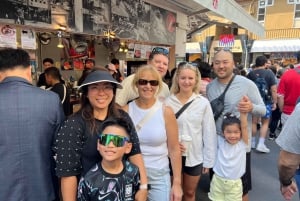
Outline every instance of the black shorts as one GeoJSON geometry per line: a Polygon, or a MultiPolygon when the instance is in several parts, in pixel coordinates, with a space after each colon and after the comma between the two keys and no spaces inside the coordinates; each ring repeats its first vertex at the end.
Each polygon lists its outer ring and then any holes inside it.
{"type": "MultiPolygon", "coordinates": [[[[189,167],[185,166],[185,163],[186,157],[183,156],[182,159],[182,173],[189,174],[187,175],[193,176],[197,176],[201,175],[203,167],[202,164],[197,165],[192,167],[189,167]]],[[[172,165],[171,167],[170,157],[169,159],[169,164],[170,172],[170,176],[173,176],[172,165]]]]}
{"type": "Polygon", "coordinates": [[[203,167],[202,164],[197,165],[192,167],[185,166],[186,157],[182,157],[182,172],[191,176],[197,176],[201,175],[203,167]]]}
{"type": "Polygon", "coordinates": [[[249,152],[247,152],[246,157],[246,170],[245,174],[241,177],[243,188],[243,195],[249,194],[248,193],[252,188],[251,170],[251,153],[249,152]]]}

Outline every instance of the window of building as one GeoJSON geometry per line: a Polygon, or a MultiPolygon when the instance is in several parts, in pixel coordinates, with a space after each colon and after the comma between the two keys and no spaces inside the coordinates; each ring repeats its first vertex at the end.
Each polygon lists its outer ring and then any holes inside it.
{"type": "Polygon", "coordinates": [[[266,7],[266,0],[259,0],[258,3],[259,4],[258,7],[258,17],[257,15],[258,20],[260,23],[264,24],[265,19],[266,7]]]}
{"type": "Polygon", "coordinates": [[[295,4],[300,3],[300,0],[287,0],[287,3],[290,4],[295,4]]]}
{"type": "Polygon", "coordinates": [[[266,5],[269,6],[273,6],[274,2],[274,0],[266,0],[266,5]]]}
{"type": "Polygon", "coordinates": [[[299,3],[295,3],[295,7],[294,22],[294,28],[300,28],[300,1],[299,3]]]}

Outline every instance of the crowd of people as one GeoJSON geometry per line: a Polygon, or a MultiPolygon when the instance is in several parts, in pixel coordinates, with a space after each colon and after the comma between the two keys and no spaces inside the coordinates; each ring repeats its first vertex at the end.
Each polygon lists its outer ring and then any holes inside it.
{"type": "MultiPolygon", "coordinates": [[[[269,138],[275,140],[282,148],[279,157],[279,171],[282,195],[289,200],[297,190],[296,184],[292,179],[300,164],[299,139],[299,106],[296,101],[300,96],[300,67],[295,65],[293,69],[281,73],[280,82],[277,76],[280,70],[269,64],[269,60],[263,56],[256,57],[254,68],[248,73],[239,73],[236,69],[232,52],[222,48],[216,52],[211,66],[207,63],[200,61],[179,63],[173,72],[171,88],[163,80],[168,70],[169,60],[169,52],[166,48],[154,47],[149,57],[148,64],[139,67],[136,73],[124,78],[119,70],[119,61],[114,59],[104,67],[96,66],[94,61],[83,73],[77,88],[81,93],[79,110],[72,114],[68,114],[68,107],[64,103],[69,101],[62,78],[52,59],[44,59],[43,64],[45,71],[40,77],[36,87],[32,83],[30,61],[28,53],[21,49],[0,49],[0,117],[1,135],[0,148],[0,168],[4,174],[0,174],[0,181],[7,181],[0,188],[0,200],[65,201],[86,200],[195,201],[198,183],[203,174],[211,174],[210,191],[208,195],[211,200],[248,201],[248,192],[252,189],[251,166],[251,147],[262,153],[271,152],[264,143],[270,127],[269,138]],[[210,103],[224,95],[220,115],[215,115],[217,109],[210,103]],[[276,136],[275,131],[279,124],[279,119],[283,125],[282,135],[276,136]],[[260,137],[256,140],[257,129],[260,137]]],[[[298,58],[300,63],[300,52],[298,58]]]]}

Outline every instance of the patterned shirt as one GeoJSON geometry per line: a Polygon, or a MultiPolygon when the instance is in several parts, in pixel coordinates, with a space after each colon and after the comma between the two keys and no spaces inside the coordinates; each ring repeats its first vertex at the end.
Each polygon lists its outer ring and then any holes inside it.
{"type": "Polygon", "coordinates": [[[111,174],[107,172],[103,169],[101,165],[96,164],[92,169],[88,171],[86,175],[80,179],[78,190],[78,201],[91,201],[89,200],[98,201],[134,201],[136,191],[138,190],[139,184],[139,172],[137,167],[128,161],[123,162],[124,167],[121,173],[117,174],[111,174]]]}

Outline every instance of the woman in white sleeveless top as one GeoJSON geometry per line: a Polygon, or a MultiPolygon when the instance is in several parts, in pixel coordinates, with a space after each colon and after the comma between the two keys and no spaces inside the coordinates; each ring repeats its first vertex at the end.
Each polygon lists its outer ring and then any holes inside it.
{"type": "Polygon", "coordinates": [[[124,109],[128,112],[134,123],[139,137],[141,150],[147,171],[148,181],[151,187],[148,192],[148,201],[181,201],[182,194],[181,185],[181,157],[178,138],[178,129],[175,116],[171,108],[166,106],[155,97],[161,88],[162,84],[162,79],[156,69],[149,65],[147,65],[139,68],[134,78],[132,85],[133,88],[137,88],[139,95],[139,97],[124,107],[124,109]],[[173,174],[173,181],[171,186],[168,155],[170,157],[173,174]]]}

